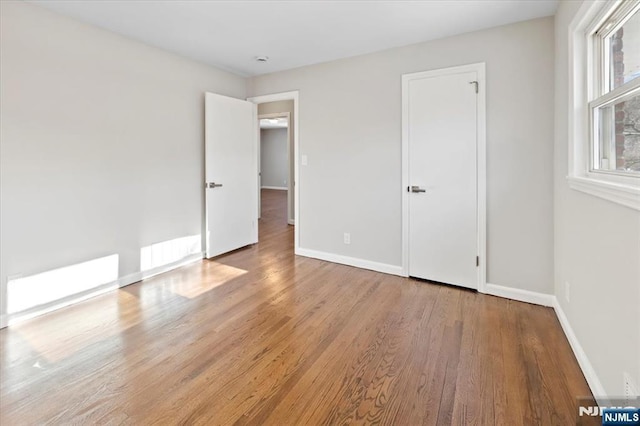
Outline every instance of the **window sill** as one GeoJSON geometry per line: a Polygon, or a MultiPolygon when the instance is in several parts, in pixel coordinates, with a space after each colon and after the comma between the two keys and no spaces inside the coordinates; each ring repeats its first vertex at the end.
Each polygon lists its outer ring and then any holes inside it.
{"type": "Polygon", "coordinates": [[[636,210],[640,211],[640,187],[625,184],[615,183],[603,180],[586,177],[568,176],[567,178],[570,188],[625,206],[636,210]]]}

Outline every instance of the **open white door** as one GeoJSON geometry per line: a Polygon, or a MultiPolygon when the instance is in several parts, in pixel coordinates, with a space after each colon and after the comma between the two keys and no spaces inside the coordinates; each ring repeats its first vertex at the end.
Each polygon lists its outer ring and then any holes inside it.
{"type": "Polygon", "coordinates": [[[478,200],[478,72],[472,69],[457,69],[415,74],[405,78],[405,108],[408,143],[408,222],[409,276],[475,289],[479,288],[478,257],[479,253],[478,200]]]}
{"type": "Polygon", "coordinates": [[[210,258],[258,242],[258,207],[257,203],[258,191],[256,143],[257,106],[251,102],[206,92],[205,147],[206,205],[206,257],[210,258]]]}

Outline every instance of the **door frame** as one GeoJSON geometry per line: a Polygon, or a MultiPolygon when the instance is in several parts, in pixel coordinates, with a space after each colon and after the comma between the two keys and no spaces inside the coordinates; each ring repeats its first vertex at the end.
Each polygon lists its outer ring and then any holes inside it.
{"type": "Polygon", "coordinates": [[[477,251],[479,258],[479,264],[477,269],[478,279],[478,292],[486,293],[486,151],[486,79],[485,62],[406,74],[402,74],[402,211],[402,270],[404,276],[409,276],[409,194],[406,189],[410,185],[409,177],[409,82],[426,78],[472,72],[476,71],[479,88],[477,102],[477,138],[476,142],[477,156],[477,232],[477,251]]]}
{"type": "MultiPolygon", "coordinates": [[[[272,118],[286,118],[288,123],[287,128],[287,205],[287,222],[291,225],[295,224],[294,218],[290,216],[289,206],[293,188],[293,182],[290,182],[291,150],[291,116],[290,112],[282,112],[278,113],[258,114],[258,120],[272,118]]],[[[259,219],[261,216],[261,153],[262,148],[261,143],[261,132],[257,135],[259,139],[258,144],[258,163],[259,183],[258,188],[259,190],[258,199],[259,219]]],[[[259,132],[263,129],[259,128],[259,132]]]]}
{"type": "MultiPolygon", "coordinates": [[[[299,207],[300,203],[300,196],[299,155],[299,90],[284,92],[250,97],[246,100],[257,104],[287,100],[293,100],[294,104],[293,122],[294,128],[294,181],[289,183],[289,189],[293,186],[294,200],[294,253],[298,254],[300,246],[300,238],[301,216],[299,207]]],[[[259,123],[256,119],[256,132],[257,130],[256,144],[260,144],[259,131],[259,123]]],[[[259,156],[258,146],[256,150],[259,156]]],[[[256,174],[258,180],[260,175],[256,174]]],[[[257,173],[260,173],[258,168],[257,173]]]]}

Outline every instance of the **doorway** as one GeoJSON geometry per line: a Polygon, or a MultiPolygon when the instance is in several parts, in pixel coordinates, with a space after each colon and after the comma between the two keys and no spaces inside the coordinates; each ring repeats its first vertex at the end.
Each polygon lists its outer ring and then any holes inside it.
{"type": "Polygon", "coordinates": [[[403,267],[406,275],[419,278],[483,291],[486,280],[485,241],[486,228],[485,201],[485,90],[484,63],[404,75],[403,83],[403,267]]]}
{"type": "MultiPolygon", "coordinates": [[[[274,203],[282,202],[283,197],[285,197],[286,209],[284,217],[285,225],[294,227],[294,247],[297,252],[299,245],[299,215],[299,194],[297,158],[298,148],[298,91],[253,97],[247,100],[257,105],[258,113],[258,121],[256,125],[259,135],[263,133],[270,124],[277,128],[278,121],[282,124],[286,119],[287,143],[286,152],[287,156],[285,173],[266,175],[262,165],[263,155],[262,151],[264,138],[258,137],[257,153],[258,157],[258,175],[260,191],[258,202],[262,209],[274,209],[274,203]],[[260,126],[262,120],[271,120],[262,122],[260,126]]],[[[270,216],[272,220],[277,220],[274,216],[270,216]]],[[[273,139],[270,134],[269,138],[273,143],[273,139]]],[[[275,159],[270,156],[269,161],[275,159]]]]}
{"type": "MultiPolygon", "coordinates": [[[[258,114],[260,128],[258,150],[260,191],[259,202],[260,210],[259,219],[263,219],[263,222],[275,220],[281,221],[285,224],[294,224],[292,209],[289,209],[290,199],[293,195],[289,189],[289,181],[292,175],[291,158],[291,151],[290,112],[278,112],[280,113],[258,114]],[[263,216],[265,209],[269,210],[269,215],[263,216]]],[[[259,105],[263,110],[269,108],[271,103],[259,105]]],[[[292,101],[284,104],[287,109],[292,109],[292,101]]]]}

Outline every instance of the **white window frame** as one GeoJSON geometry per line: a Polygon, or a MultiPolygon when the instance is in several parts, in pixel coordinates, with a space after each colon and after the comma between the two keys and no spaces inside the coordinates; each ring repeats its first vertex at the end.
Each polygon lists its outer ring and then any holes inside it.
{"type": "Polygon", "coordinates": [[[594,54],[600,39],[593,35],[623,1],[604,1],[584,2],[569,27],[569,81],[568,119],[569,123],[569,166],[567,179],[571,188],[635,209],[640,211],[640,176],[628,173],[604,170],[594,170],[592,150],[595,145],[592,138],[594,126],[591,120],[591,108],[620,99],[620,93],[626,93],[629,88],[638,86],[640,82],[635,80],[624,85],[622,90],[617,89],[598,97],[604,91],[600,84],[607,75],[599,55],[594,54]]]}

